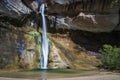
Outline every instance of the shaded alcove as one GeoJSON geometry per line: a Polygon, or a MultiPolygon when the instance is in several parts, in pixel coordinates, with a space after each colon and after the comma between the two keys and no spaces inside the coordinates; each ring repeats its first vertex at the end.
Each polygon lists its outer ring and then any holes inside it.
{"type": "Polygon", "coordinates": [[[120,41],[119,43],[120,39],[120,31],[115,31],[107,33],[108,32],[104,33],[106,32],[100,33],[95,33],[84,31],[78,30],[74,30],[62,29],[48,28],[48,32],[53,34],[57,34],[58,33],[62,35],[67,34],[69,38],[71,38],[72,41],[78,45],[79,45],[87,50],[94,51],[98,52],[102,47],[104,44],[110,44],[110,45],[119,47],[120,45],[120,41]]]}

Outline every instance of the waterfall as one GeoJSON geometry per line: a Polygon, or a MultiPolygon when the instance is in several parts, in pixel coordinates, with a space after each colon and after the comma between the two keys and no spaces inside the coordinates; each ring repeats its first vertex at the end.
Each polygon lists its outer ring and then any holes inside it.
{"type": "Polygon", "coordinates": [[[49,54],[48,45],[49,45],[47,35],[47,30],[46,21],[44,13],[45,5],[43,3],[40,7],[40,12],[42,17],[42,21],[43,25],[42,23],[43,30],[42,35],[42,47],[41,60],[41,69],[47,69],[48,67],[47,68],[48,62],[48,52],[49,54]]]}

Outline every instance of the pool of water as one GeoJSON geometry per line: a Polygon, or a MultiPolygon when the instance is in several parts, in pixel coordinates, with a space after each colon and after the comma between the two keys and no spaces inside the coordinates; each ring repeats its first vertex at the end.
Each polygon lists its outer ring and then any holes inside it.
{"type": "Polygon", "coordinates": [[[73,77],[84,76],[93,75],[99,73],[99,71],[95,70],[79,70],[73,69],[75,70],[71,69],[56,69],[54,70],[27,70],[13,71],[8,71],[0,70],[0,77],[4,77],[15,78],[23,78],[30,79],[28,78],[33,79],[37,79],[42,77],[49,78],[59,78],[63,77],[61,78],[66,77],[73,77]]]}

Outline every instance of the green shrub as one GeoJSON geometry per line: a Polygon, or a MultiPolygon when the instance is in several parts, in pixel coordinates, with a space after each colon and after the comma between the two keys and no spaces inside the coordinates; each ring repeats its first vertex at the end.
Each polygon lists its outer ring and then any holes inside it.
{"type": "Polygon", "coordinates": [[[101,59],[102,65],[104,68],[111,69],[120,69],[120,48],[111,46],[112,45],[104,45],[101,53],[102,53],[102,58],[101,59]]]}

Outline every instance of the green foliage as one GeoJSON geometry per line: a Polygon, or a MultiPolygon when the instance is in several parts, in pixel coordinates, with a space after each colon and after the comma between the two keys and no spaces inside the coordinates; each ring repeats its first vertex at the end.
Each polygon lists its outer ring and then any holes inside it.
{"type": "Polygon", "coordinates": [[[120,1],[118,0],[112,0],[112,4],[118,4],[120,1]]]}
{"type": "Polygon", "coordinates": [[[111,46],[112,45],[104,45],[102,51],[102,56],[101,60],[104,68],[111,69],[120,69],[120,48],[111,46]]]}
{"type": "Polygon", "coordinates": [[[28,40],[34,41],[36,45],[35,47],[37,48],[35,48],[36,50],[37,55],[36,53],[36,59],[37,65],[41,65],[38,63],[40,63],[41,55],[41,33],[39,32],[34,31],[30,31],[29,33],[30,37],[29,35],[28,40]]]}

